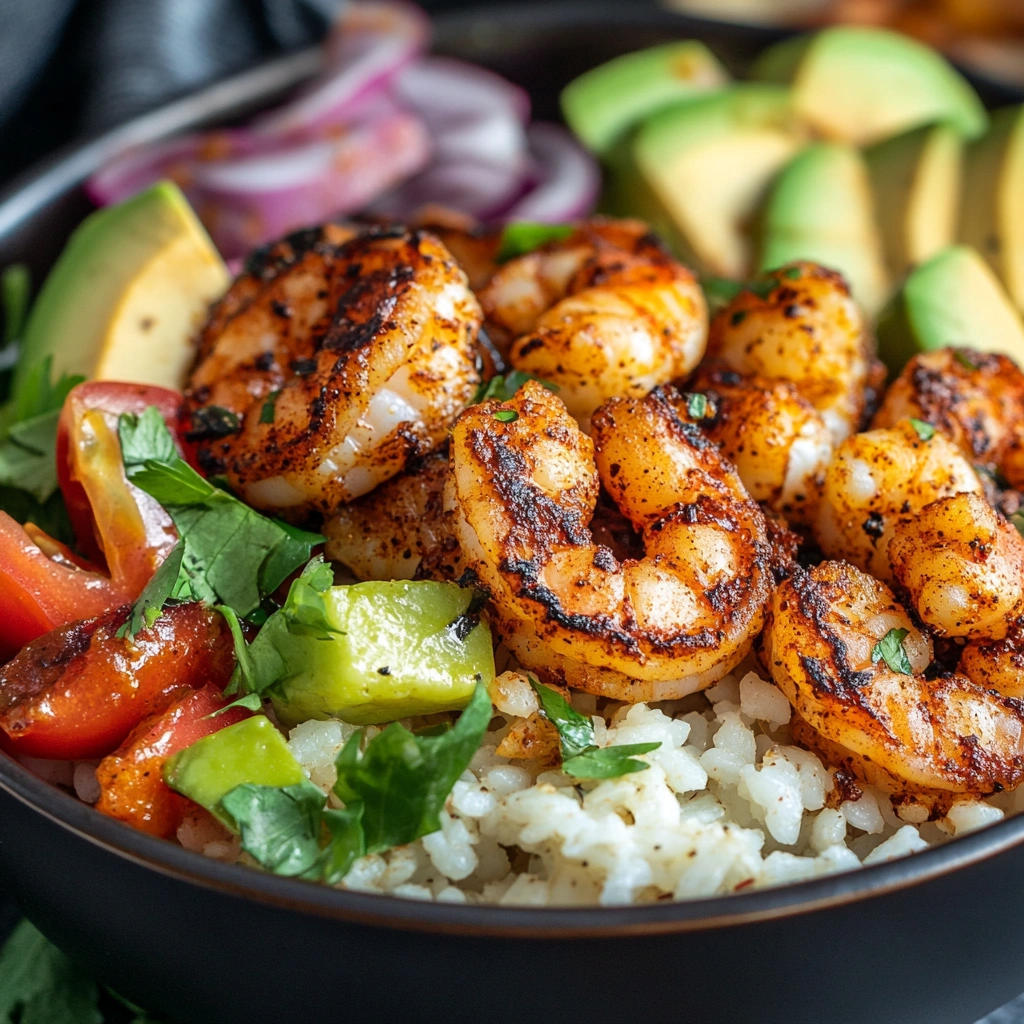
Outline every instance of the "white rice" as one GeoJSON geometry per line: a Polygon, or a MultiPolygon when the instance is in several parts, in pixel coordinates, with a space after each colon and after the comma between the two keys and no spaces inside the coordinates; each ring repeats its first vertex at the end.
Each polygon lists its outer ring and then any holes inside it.
{"type": "MultiPolygon", "coordinates": [[[[963,800],[941,822],[925,823],[915,807],[898,817],[885,794],[864,785],[857,800],[840,800],[832,774],[815,755],[788,742],[789,706],[781,691],[754,672],[727,677],[701,696],[658,705],[606,706],[599,715],[594,697],[573,694],[576,709],[592,714],[598,745],[659,741],[662,747],[643,757],[651,768],[612,780],[577,780],[536,762],[508,760],[494,751],[513,725],[535,709],[514,673],[505,673],[491,689],[505,722],[499,717],[447,801],[441,830],[408,846],[357,860],[340,887],[424,900],[515,905],[613,905],[708,896],[805,879],[907,855],[999,819],[1018,808],[1010,794],[989,801],[963,800]]],[[[334,758],[355,727],[336,722],[308,722],[290,731],[289,746],[313,781],[329,792],[334,780],[334,758]]]]}

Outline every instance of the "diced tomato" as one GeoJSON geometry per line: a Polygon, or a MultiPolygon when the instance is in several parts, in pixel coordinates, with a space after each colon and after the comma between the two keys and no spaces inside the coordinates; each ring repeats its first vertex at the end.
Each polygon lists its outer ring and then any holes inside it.
{"type": "Polygon", "coordinates": [[[115,636],[129,611],[123,607],[88,620],[61,627],[29,644],[0,670],[0,728],[6,735],[7,745],[20,753],[36,757],[71,760],[102,757],[113,751],[144,718],[165,708],[187,691],[211,683],[223,689],[232,673],[234,661],[231,637],[220,615],[198,603],[167,608],[151,628],[139,631],[133,639],[115,636]]]}
{"type": "Polygon", "coordinates": [[[148,385],[97,381],[80,384],[69,393],[60,414],[56,448],[58,479],[79,547],[93,562],[106,565],[112,578],[125,580],[140,591],[177,539],[170,518],[153,498],[128,482],[124,472],[118,435],[118,417],[123,413],[140,413],[150,406],[158,408],[180,448],[178,429],[181,395],[176,391],[148,385]]]}
{"type": "Polygon", "coordinates": [[[31,534],[4,512],[0,512],[0,660],[9,658],[25,645],[58,626],[83,618],[92,618],[114,607],[133,601],[140,591],[119,580],[115,581],[96,570],[87,568],[60,544],[38,531],[31,534]]]}
{"type": "Polygon", "coordinates": [[[233,708],[213,718],[207,717],[229,704],[218,687],[210,684],[189,693],[166,710],[150,717],[139,725],[117,751],[104,759],[96,769],[102,796],[96,806],[101,812],[124,822],[141,831],[166,838],[172,837],[178,829],[191,802],[168,787],[162,777],[163,767],[169,757],[203,737],[249,717],[251,713],[240,707],[233,708]]]}

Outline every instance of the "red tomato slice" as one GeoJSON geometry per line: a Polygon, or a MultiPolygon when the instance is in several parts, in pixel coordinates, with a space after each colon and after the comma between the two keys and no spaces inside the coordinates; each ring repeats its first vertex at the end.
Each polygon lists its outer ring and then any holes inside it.
{"type": "Polygon", "coordinates": [[[102,757],[114,750],[145,717],[164,709],[187,690],[211,683],[224,688],[234,668],[233,644],[220,615],[199,604],[186,604],[167,609],[151,628],[142,630],[132,639],[115,636],[128,611],[123,607],[94,618],[64,626],[30,643],[0,670],[0,728],[6,735],[7,745],[19,753],[35,757],[74,760],[102,757]]]}
{"type": "Polygon", "coordinates": [[[175,391],[155,386],[99,381],[80,384],[68,394],[59,419],[56,452],[58,479],[80,549],[95,562],[107,565],[112,578],[121,579],[141,590],[177,539],[171,520],[155,500],[128,482],[123,469],[118,433],[118,417],[123,413],[140,413],[150,406],[158,408],[176,441],[181,395],[175,391]]]}
{"type": "Polygon", "coordinates": [[[244,708],[236,707],[213,718],[207,717],[229,704],[218,687],[210,684],[189,693],[166,710],[150,717],[141,723],[118,750],[104,759],[96,770],[102,793],[96,809],[144,832],[166,838],[172,837],[178,829],[191,802],[168,787],[162,777],[164,764],[172,755],[203,737],[249,717],[251,713],[244,708]]]}

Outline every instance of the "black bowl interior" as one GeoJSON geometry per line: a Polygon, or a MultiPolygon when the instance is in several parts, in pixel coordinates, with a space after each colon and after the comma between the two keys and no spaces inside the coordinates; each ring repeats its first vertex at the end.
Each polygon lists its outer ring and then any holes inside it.
{"type": "MultiPolygon", "coordinates": [[[[21,820],[45,819],[47,836],[62,836],[106,852],[103,871],[115,874],[125,862],[196,887],[316,917],[405,931],[560,940],[576,937],[676,934],[733,927],[868,901],[874,907],[886,902],[876,898],[920,886],[938,894],[969,875],[977,886],[989,859],[1005,864],[1024,842],[1024,816],[904,860],[776,889],[684,903],[641,907],[537,910],[514,908],[438,906],[334,890],[211,861],[118,824],[35,778],[6,755],[0,754],[0,791],[21,820]]],[[[557,118],[557,91],[572,77],[601,60],[667,39],[694,36],[704,39],[737,71],[779,32],[696,21],[630,4],[544,4],[526,9],[507,7],[445,17],[436,26],[436,50],[490,66],[529,90],[539,117],[557,118]]],[[[128,143],[157,139],[182,130],[231,121],[280,97],[317,68],[316,53],[288,57],[177,102],[105,136],[59,155],[15,184],[0,204],[0,266],[19,259],[29,264],[37,281],[52,263],[70,231],[91,207],[81,190],[81,181],[111,153],[128,143]]],[[[0,831],[0,864],[19,868],[16,890],[52,933],[84,956],[85,942],[62,936],[44,856],[37,876],[30,877],[29,857],[11,847],[18,840],[0,831]]],[[[1024,978],[991,988],[991,999],[972,1003],[972,1012],[997,1004],[1024,985],[1024,978]]]]}

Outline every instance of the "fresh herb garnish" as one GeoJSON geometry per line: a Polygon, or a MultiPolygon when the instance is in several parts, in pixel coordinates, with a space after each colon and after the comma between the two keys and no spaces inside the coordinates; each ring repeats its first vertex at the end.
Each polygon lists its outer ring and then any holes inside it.
{"type": "Polygon", "coordinates": [[[477,404],[489,399],[497,399],[503,402],[509,401],[525,383],[531,380],[535,381],[553,393],[557,393],[560,389],[559,385],[544,380],[531,374],[518,370],[514,370],[503,376],[497,374],[487,382],[481,385],[472,403],[477,404]]]}
{"type": "Polygon", "coordinates": [[[333,885],[342,879],[355,859],[363,853],[363,835],[360,826],[361,809],[325,810],[325,794],[311,782],[305,780],[297,785],[282,787],[245,784],[236,787],[221,799],[221,805],[239,827],[242,848],[266,869],[280,875],[319,880],[333,885]]]}
{"type": "Polygon", "coordinates": [[[502,264],[520,256],[530,253],[550,242],[564,239],[572,235],[575,229],[570,225],[552,225],[527,222],[519,222],[506,225],[502,233],[496,258],[497,263],[502,264]]]}
{"type": "Polygon", "coordinates": [[[334,791],[350,811],[360,811],[366,853],[375,853],[409,843],[440,828],[440,813],[452,788],[478,748],[492,716],[492,707],[486,686],[481,683],[476,686],[469,703],[451,729],[438,735],[414,734],[397,722],[391,724],[371,740],[360,756],[361,731],[353,735],[339,754],[336,763],[338,778],[334,791]]]}
{"type": "Polygon", "coordinates": [[[515,422],[519,418],[519,414],[515,410],[501,409],[493,413],[494,418],[499,421],[505,423],[515,422]]]}
{"type": "Polygon", "coordinates": [[[912,676],[913,672],[909,659],[903,646],[903,642],[909,631],[903,628],[892,628],[873,647],[871,657],[872,663],[876,664],[883,660],[892,671],[912,676]]]}
{"type": "Polygon", "coordinates": [[[158,410],[150,406],[141,415],[121,414],[119,432],[126,473],[130,481],[156,499],[168,512],[178,531],[183,547],[180,575],[187,579],[194,600],[228,606],[243,618],[256,610],[294,570],[308,562],[313,548],[324,541],[321,536],[263,516],[228,493],[211,485],[177,455],[172,438],[158,410]]]}
{"type": "Polygon", "coordinates": [[[329,619],[324,595],[334,584],[333,570],[318,556],[309,563],[299,578],[292,584],[286,603],[281,612],[289,634],[329,640],[336,636],[345,635],[344,631],[335,627],[329,619]]]}
{"type": "Polygon", "coordinates": [[[935,435],[936,429],[933,425],[925,421],[911,417],[910,422],[921,440],[927,442],[935,435]]]}
{"type": "Polygon", "coordinates": [[[708,407],[708,401],[706,395],[702,393],[691,393],[686,396],[687,404],[687,411],[689,416],[694,419],[703,419],[707,415],[708,407]]]}
{"type": "Polygon", "coordinates": [[[647,769],[651,766],[646,762],[635,759],[635,755],[648,753],[661,747],[661,742],[617,745],[602,748],[594,744],[594,730],[592,722],[578,712],[555,689],[542,685],[531,676],[530,683],[538,696],[543,714],[555,727],[559,735],[562,758],[562,769],[565,774],[579,778],[613,778],[647,769]]]}
{"type": "Polygon", "coordinates": [[[974,361],[967,353],[964,349],[954,349],[954,357],[960,365],[969,370],[974,371],[980,369],[979,364],[974,361]]]}
{"type": "Polygon", "coordinates": [[[802,274],[802,269],[798,266],[793,266],[786,269],[783,273],[783,277],[790,280],[796,280],[801,278],[802,274]]]}
{"type": "Polygon", "coordinates": [[[192,593],[188,578],[181,571],[185,545],[179,541],[156,571],[132,607],[129,618],[116,633],[118,637],[134,637],[140,630],[152,627],[166,604],[172,599],[186,601],[191,599],[192,593]]]}
{"type": "MultiPolygon", "coordinates": [[[[779,283],[774,277],[761,277],[747,281],[739,281],[710,276],[701,278],[700,283],[711,313],[715,314],[743,292],[750,292],[760,298],[767,298],[779,283]]],[[[735,326],[746,317],[746,311],[737,311],[732,314],[735,326]],[[739,314],[739,320],[734,319],[739,314]]]]}
{"type": "Polygon", "coordinates": [[[281,393],[281,390],[275,390],[270,393],[265,400],[262,406],[259,421],[262,424],[273,424],[275,419],[276,403],[281,393]]]}

